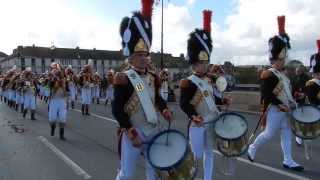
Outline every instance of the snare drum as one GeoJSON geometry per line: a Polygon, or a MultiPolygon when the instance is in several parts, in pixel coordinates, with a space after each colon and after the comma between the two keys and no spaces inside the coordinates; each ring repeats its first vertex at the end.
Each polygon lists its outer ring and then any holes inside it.
{"type": "Polygon", "coordinates": [[[228,157],[232,157],[239,156],[246,152],[246,151],[248,147],[248,139],[247,135],[248,129],[248,124],[246,120],[243,116],[236,113],[224,113],[219,116],[214,124],[214,129],[216,142],[218,150],[224,155],[228,157]]]}
{"type": "Polygon", "coordinates": [[[291,119],[290,117],[292,132],[297,136],[303,139],[313,139],[319,136],[320,134],[320,111],[316,106],[310,105],[301,105],[301,106],[295,109],[291,114],[291,119]]]}
{"type": "Polygon", "coordinates": [[[177,180],[175,179],[183,180],[187,180],[192,179],[195,177],[197,169],[195,163],[195,159],[190,149],[188,141],[184,135],[180,132],[176,130],[167,130],[159,133],[152,138],[147,148],[147,158],[150,164],[155,168],[156,172],[160,179],[171,180],[177,180]]]}

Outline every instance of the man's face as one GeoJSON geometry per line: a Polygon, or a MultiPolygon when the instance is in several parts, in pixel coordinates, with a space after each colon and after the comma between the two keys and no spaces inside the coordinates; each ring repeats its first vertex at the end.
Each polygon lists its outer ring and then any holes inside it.
{"type": "Polygon", "coordinates": [[[149,57],[149,53],[145,52],[137,52],[139,53],[135,53],[130,57],[129,61],[132,66],[139,69],[143,69],[147,68],[150,58],[149,57]]]}
{"type": "Polygon", "coordinates": [[[208,64],[207,63],[199,62],[198,63],[194,65],[194,70],[195,72],[200,74],[203,75],[207,72],[207,68],[208,64]]]}
{"type": "Polygon", "coordinates": [[[320,72],[316,73],[313,74],[314,78],[319,79],[320,79],[320,72]]]}

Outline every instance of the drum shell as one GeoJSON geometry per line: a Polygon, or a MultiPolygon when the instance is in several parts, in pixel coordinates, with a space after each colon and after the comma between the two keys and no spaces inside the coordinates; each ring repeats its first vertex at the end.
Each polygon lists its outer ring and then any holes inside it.
{"type": "Polygon", "coordinates": [[[187,155],[185,157],[179,164],[174,167],[168,170],[162,170],[156,169],[156,173],[159,178],[163,180],[178,180],[176,179],[183,180],[191,180],[195,177],[197,170],[196,161],[194,156],[192,152],[191,151],[190,147],[188,147],[187,155]]]}
{"type": "MultiPolygon", "coordinates": [[[[238,114],[234,113],[230,112],[232,113],[226,113],[221,115],[220,117],[223,115],[234,115],[242,117],[242,118],[246,124],[246,128],[247,127],[244,133],[238,137],[236,138],[226,138],[221,136],[215,131],[215,127],[213,128],[215,133],[214,132],[214,136],[216,143],[218,151],[222,153],[224,156],[229,157],[235,157],[243,155],[247,150],[248,148],[248,135],[247,137],[248,129],[248,124],[244,117],[238,114]]],[[[216,125],[215,123],[214,126],[216,125]]]]}
{"type": "Polygon", "coordinates": [[[292,116],[291,115],[291,120],[290,118],[291,123],[291,127],[294,134],[299,137],[303,139],[314,139],[320,136],[320,122],[319,120],[314,122],[308,123],[299,121],[292,116]]]}
{"type": "Polygon", "coordinates": [[[247,133],[236,139],[226,139],[216,135],[216,142],[217,148],[224,156],[229,157],[235,157],[243,155],[247,150],[248,146],[248,142],[247,133]]]}
{"type": "MultiPolygon", "coordinates": [[[[185,151],[184,156],[172,166],[170,167],[158,167],[151,162],[150,159],[150,153],[149,155],[150,146],[148,146],[147,151],[147,157],[152,167],[154,167],[156,174],[157,175],[159,179],[166,180],[177,180],[175,179],[184,180],[189,180],[194,179],[195,176],[197,171],[196,161],[186,138],[186,143],[187,145],[185,151]]],[[[180,134],[184,136],[182,133],[176,130],[170,129],[172,130],[169,130],[163,131],[154,136],[151,140],[152,143],[158,136],[160,136],[166,133],[167,132],[171,132],[180,134]]]]}

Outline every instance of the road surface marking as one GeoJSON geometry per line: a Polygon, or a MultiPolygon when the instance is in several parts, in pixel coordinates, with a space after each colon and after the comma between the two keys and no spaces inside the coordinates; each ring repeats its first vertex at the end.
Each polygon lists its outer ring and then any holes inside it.
{"type": "MultiPolygon", "coordinates": [[[[274,168],[270,166],[265,165],[260,163],[254,162],[252,162],[246,159],[238,157],[237,160],[244,163],[257,167],[270,171],[276,173],[281,174],[281,175],[289,177],[293,179],[302,180],[311,180],[311,179],[291,173],[290,173],[286,171],[274,168]]],[[[215,150],[212,151],[217,154],[222,156],[222,155],[219,151],[215,150]]]]}
{"type": "Polygon", "coordinates": [[[89,179],[92,177],[87,173],[79,166],[69,158],[61,151],[51,143],[44,137],[43,136],[39,136],[38,139],[53,152],[62,160],[78,175],[80,176],[84,179],[89,179]]]}
{"type": "MultiPolygon", "coordinates": [[[[107,117],[105,117],[92,113],[90,113],[90,116],[96,117],[104,120],[110,121],[110,122],[118,124],[119,123],[115,120],[107,117]]],[[[71,110],[82,113],[81,110],[75,109],[71,109],[71,110]]]]}

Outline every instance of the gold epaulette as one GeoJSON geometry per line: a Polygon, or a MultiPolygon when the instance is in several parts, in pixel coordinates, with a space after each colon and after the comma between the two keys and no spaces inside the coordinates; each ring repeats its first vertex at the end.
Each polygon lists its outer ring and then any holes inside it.
{"type": "Polygon", "coordinates": [[[180,80],[180,86],[179,84],[180,88],[185,88],[189,87],[189,80],[187,79],[184,79],[180,80]]]}
{"type": "Polygon", "coordinates": [[[261,73],[260,78],[261,79],[266,79],[272,75],[272,72],[269,70],[265,70],[261,73]]]}
{"type": "Polygon", "coordinates": [[[305,86],[307,87],[312,86],[315,82],[311,80],[310,80],[308,81],[307,81],[305,86]]]}
{"type": "Polygon", "coordinates": [[[125,73],[119,72],[117,73],[116,73],[113,80],[113,84],[116,85],[125,85],[129,83],[128,79],[125,73]]]}

